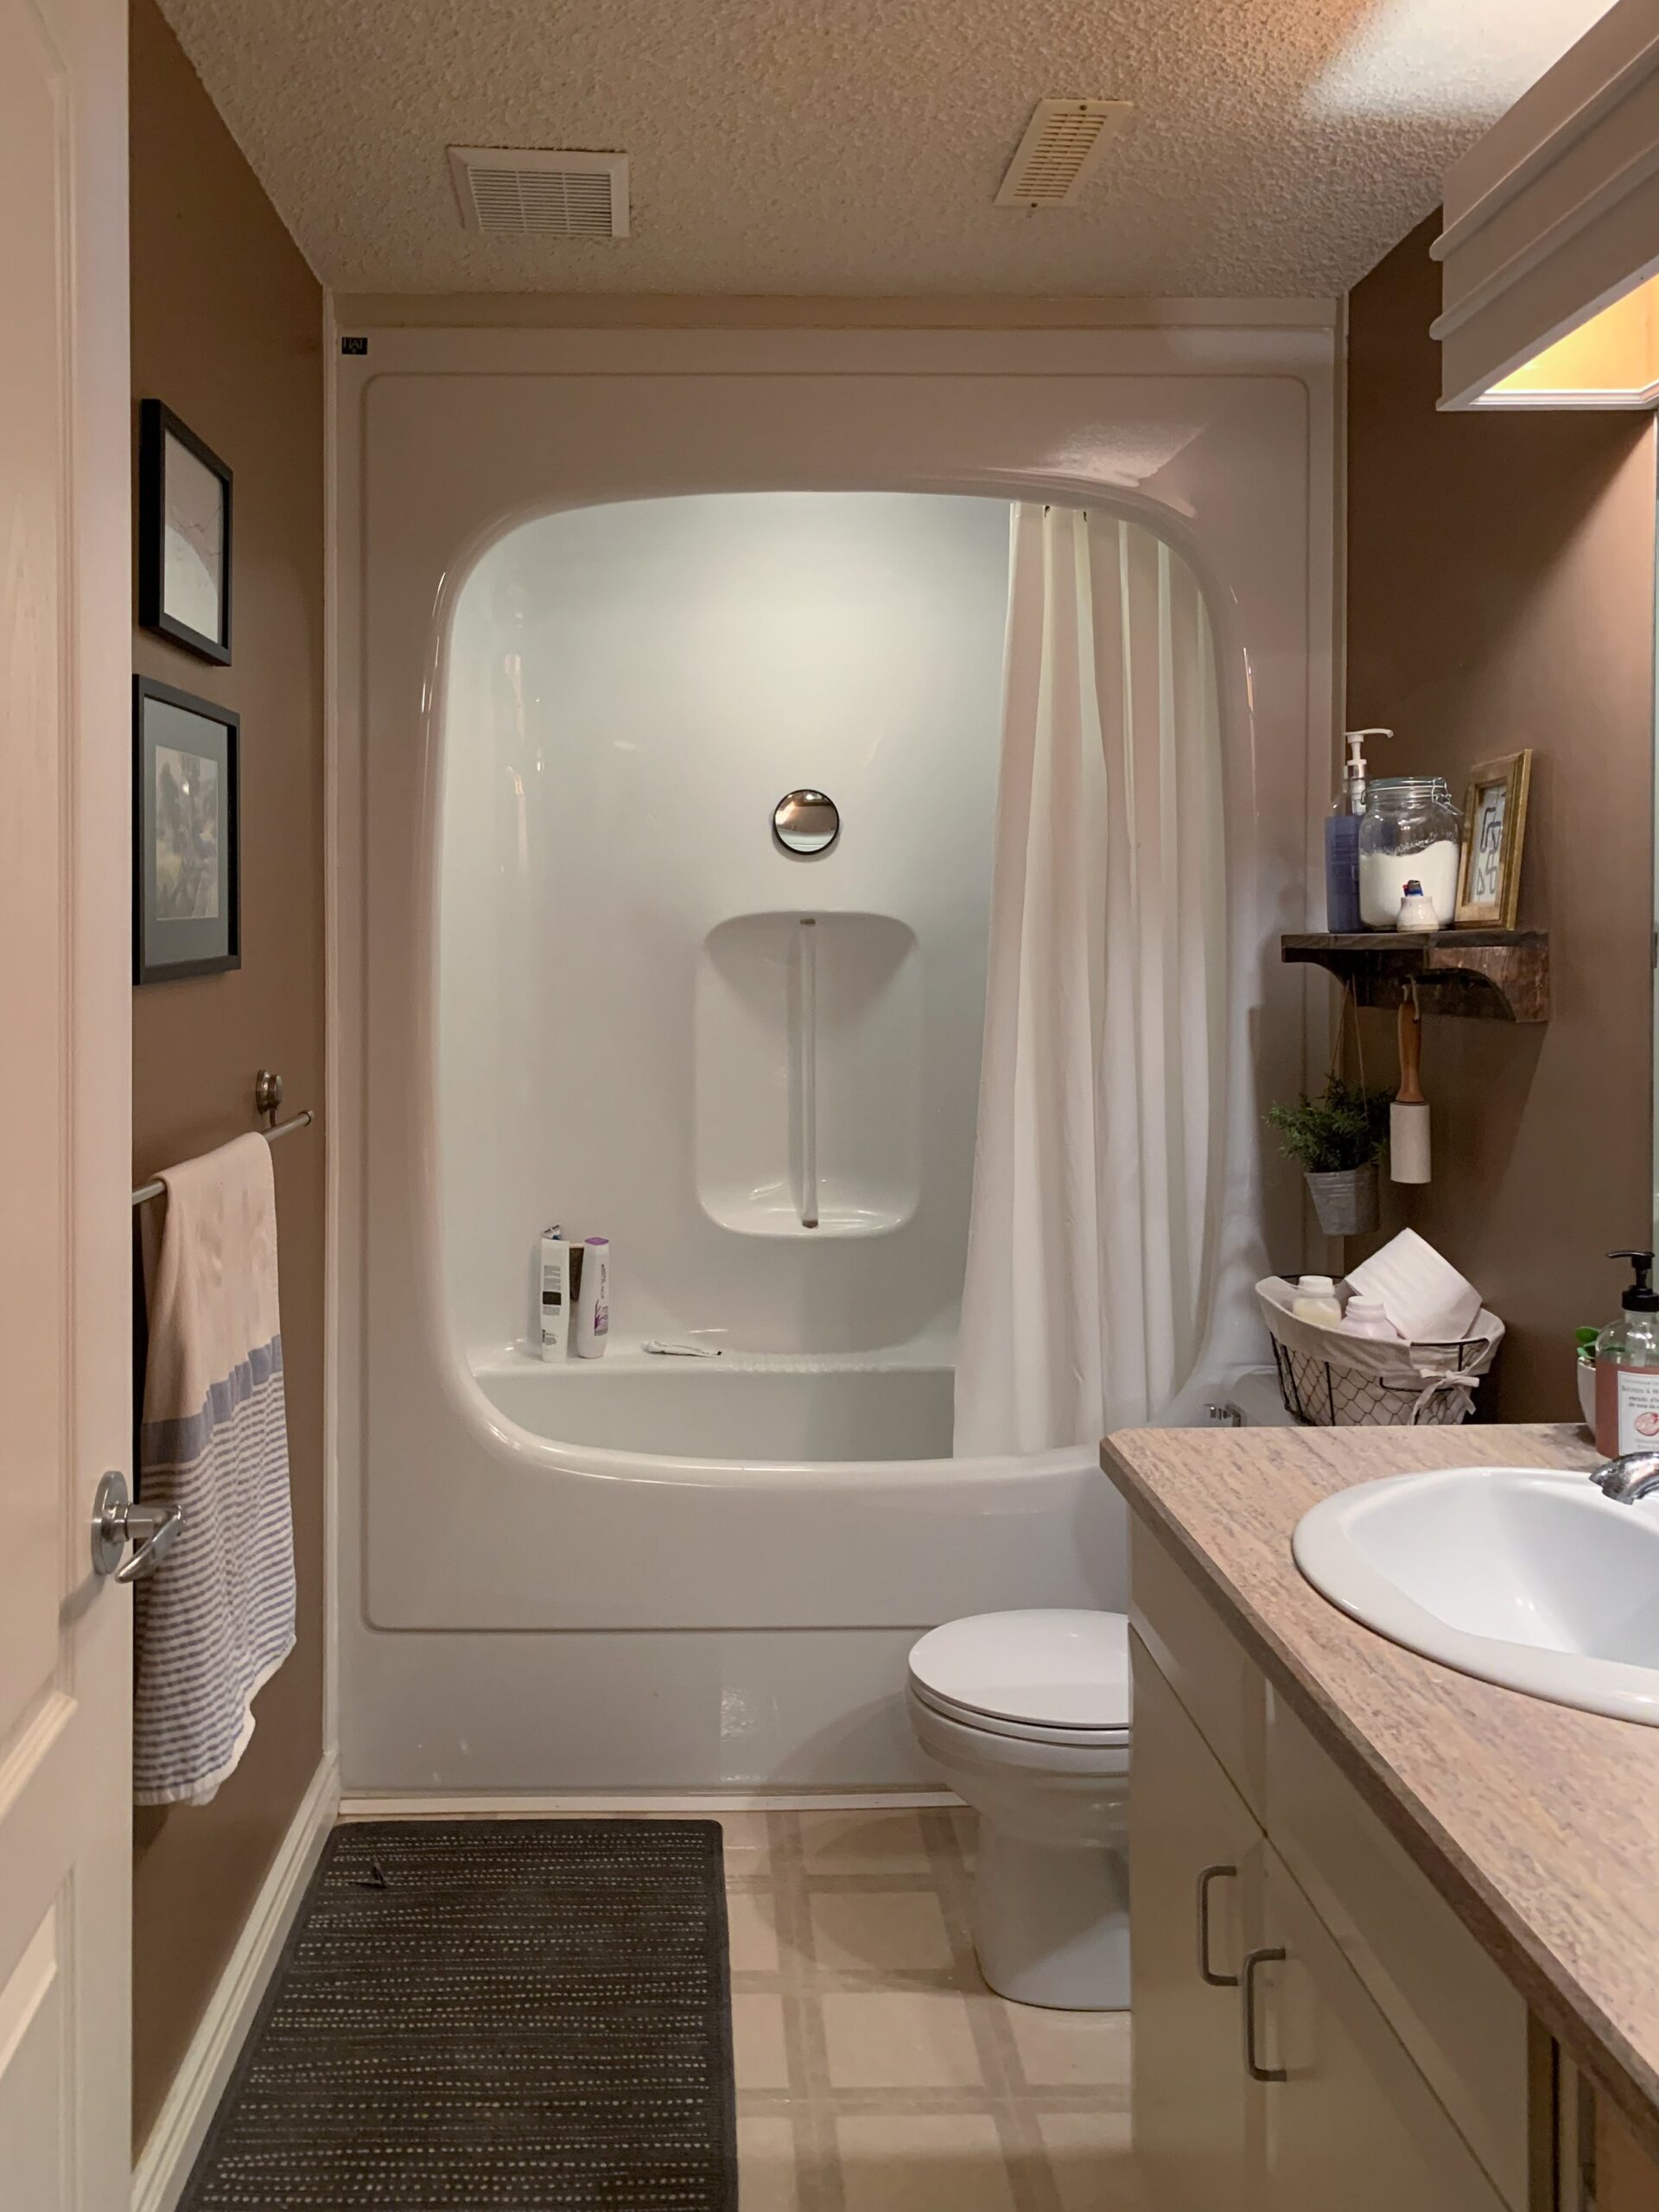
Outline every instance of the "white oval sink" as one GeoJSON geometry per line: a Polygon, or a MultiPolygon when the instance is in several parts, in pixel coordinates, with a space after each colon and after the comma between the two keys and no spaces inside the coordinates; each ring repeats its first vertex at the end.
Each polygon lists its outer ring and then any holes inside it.
{"type": "Polygon", "coordinates": [[[1294,1559],[1306,1578],[1335,1605],[1395,1643],[1468,1675],[1560,1704],[1659,1726],[1659,1504],[1611,1503],[1583,1473],[1513,1467],[1473,1467],[1395,1477],[1358,1485],[1325,1499],[1303,1516],[1293,1535],[1294,1559]]]}

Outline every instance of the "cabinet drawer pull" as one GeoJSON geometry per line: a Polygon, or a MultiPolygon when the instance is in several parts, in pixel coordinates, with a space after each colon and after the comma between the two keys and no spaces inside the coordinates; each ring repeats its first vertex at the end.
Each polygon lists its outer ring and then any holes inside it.
{"type": "Polygon", "coordinates": [[[1287,2072],[1282,2068],[1262,2068],[1256,2055],[1255,1986],[1256,1969],[1264,1963],[1283,1962],[1287,1955],[1284,1948],[1258,1948],[1249,1953],[1243,1962],[1242,1979],[1245,2063],[1249,2075],[1255,2081],[1266,2083],[1286,2082],[1287,2072]]]}
{"type": "Polygon", "coordinates": [[[1198,1877],[1198,1964],[1201,1979],[1207,1985],[1215,1987],[1236,1987],[1239,1984],[1238,1975],[1216,1973],[1211,1966],[1210,1933],[1210,1892],[1212,1883],[1222,1877],[1236,1879],[1239,1870],[1235,1866],[1218,1864],[1204,1868],[1198,1877]]]}

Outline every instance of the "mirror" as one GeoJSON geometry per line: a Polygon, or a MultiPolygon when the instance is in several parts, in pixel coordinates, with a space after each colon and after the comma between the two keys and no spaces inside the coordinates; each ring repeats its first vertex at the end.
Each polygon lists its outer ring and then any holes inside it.
{"type": "Polygon", "coordinates": [[[840,826],[839,810],[823,791],[799,788],[785,795],[773,810],[772,828],[775,840],[785,851],[798,856],[817,856],[827,851],[837,840],[840,826]]]}

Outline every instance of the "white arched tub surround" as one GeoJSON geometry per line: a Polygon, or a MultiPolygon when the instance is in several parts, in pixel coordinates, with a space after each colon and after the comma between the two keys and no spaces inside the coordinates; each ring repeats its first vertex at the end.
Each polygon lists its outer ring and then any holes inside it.
{"type": "Polygon", "coordinates": [[[495,1403],[542,1434],[646,1451],[815,1458],[941,1456],[950,1452],[949,1359],[963,1278],[983,1003],[1008,563],[1007,502],[938,496],[766,493],[632,501],[556,512],[507,532],[477,563],[456,597],[444,683],[439,880],[439,1154],[446,1278],[456,1338],[495,1403]],[[610,1346],[603,1366],[525,1357],[530,1262],[542,1224],[612,1239],[610,1346]],[[873,1448],[827,1449],[774,1423],[747,1442],[719,1402],[779,1395],[778,1375],[734,1389],[734,1351],[829,1359],[817,1397],[841,1395],[873,1448]],[[826,789],[842,813],[835,847],[811,859],[784,852],[771,834],[775,804],[798,787],[826,789]],[[800,968],[811,960],[817,1229],[803,1226],[795,1123],[802,1107],[800,968]],[[644,1360],[640,1343],[699,1333],[728,1349],[721,1369],[644,1360]],[[859,1364],[895,1361],[912,1370],[895,1380],[860,1376],[859,1364]]]}
{"type": "Polygon", "coordinates": [[[1302,982],[1277,963],[1276,933],[1305,919],[1314,827],[1325,803],[1331,706],[1332,350],[1329,333],[1191,327],[1079,334],[372,334],[370,359],[340,364],[340,887],[337,1134],[342,1183],[340,1393],[343,1764],[356,1789],[436,1792],[784,1783],[850,1787],[916,1777],[898,1695],[906,1643],[923,1624],[990,1605],[1122,1602],[1122,1522],[1086,1453],[1032,1461],[753,1465],[563,1449],[491,1413],[452,1336],[437,1260],[431,850],[436,790],[435,651],[454,592],[480,552],[514,523],[550,507],[723,488],[910,489],[1114,502],[1166,531],[1206,583],[1221,654],[1230,842],[1231,1116],[1221,1291],[1200,1388],[1255,1353],[1246,1293],[1264,1255],[1294,1244],[1300,1215],[1291,1179],[1262,1179],[1259,1110],[1301,1077],[1302,982]]]}

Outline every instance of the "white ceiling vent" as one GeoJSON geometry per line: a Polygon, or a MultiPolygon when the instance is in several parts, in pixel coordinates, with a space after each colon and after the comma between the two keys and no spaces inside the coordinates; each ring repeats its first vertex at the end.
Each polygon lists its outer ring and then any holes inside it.
{"type": "Polygon", "coordinates": [[[629,235],[628,156],[623,154],[532,149],[450,147],[449,160],[464,227],[473,232],[506,236],[624,238],[629,235]]]}
{"type": "Polygon", "coordinates": [[[1129,101],[1053,99],[1040,99],[995,198],[996,206],[1029,208],[1065,207],[1073,204],[1107,144],[1118,134],[1133,109],[1129,101]]]}

